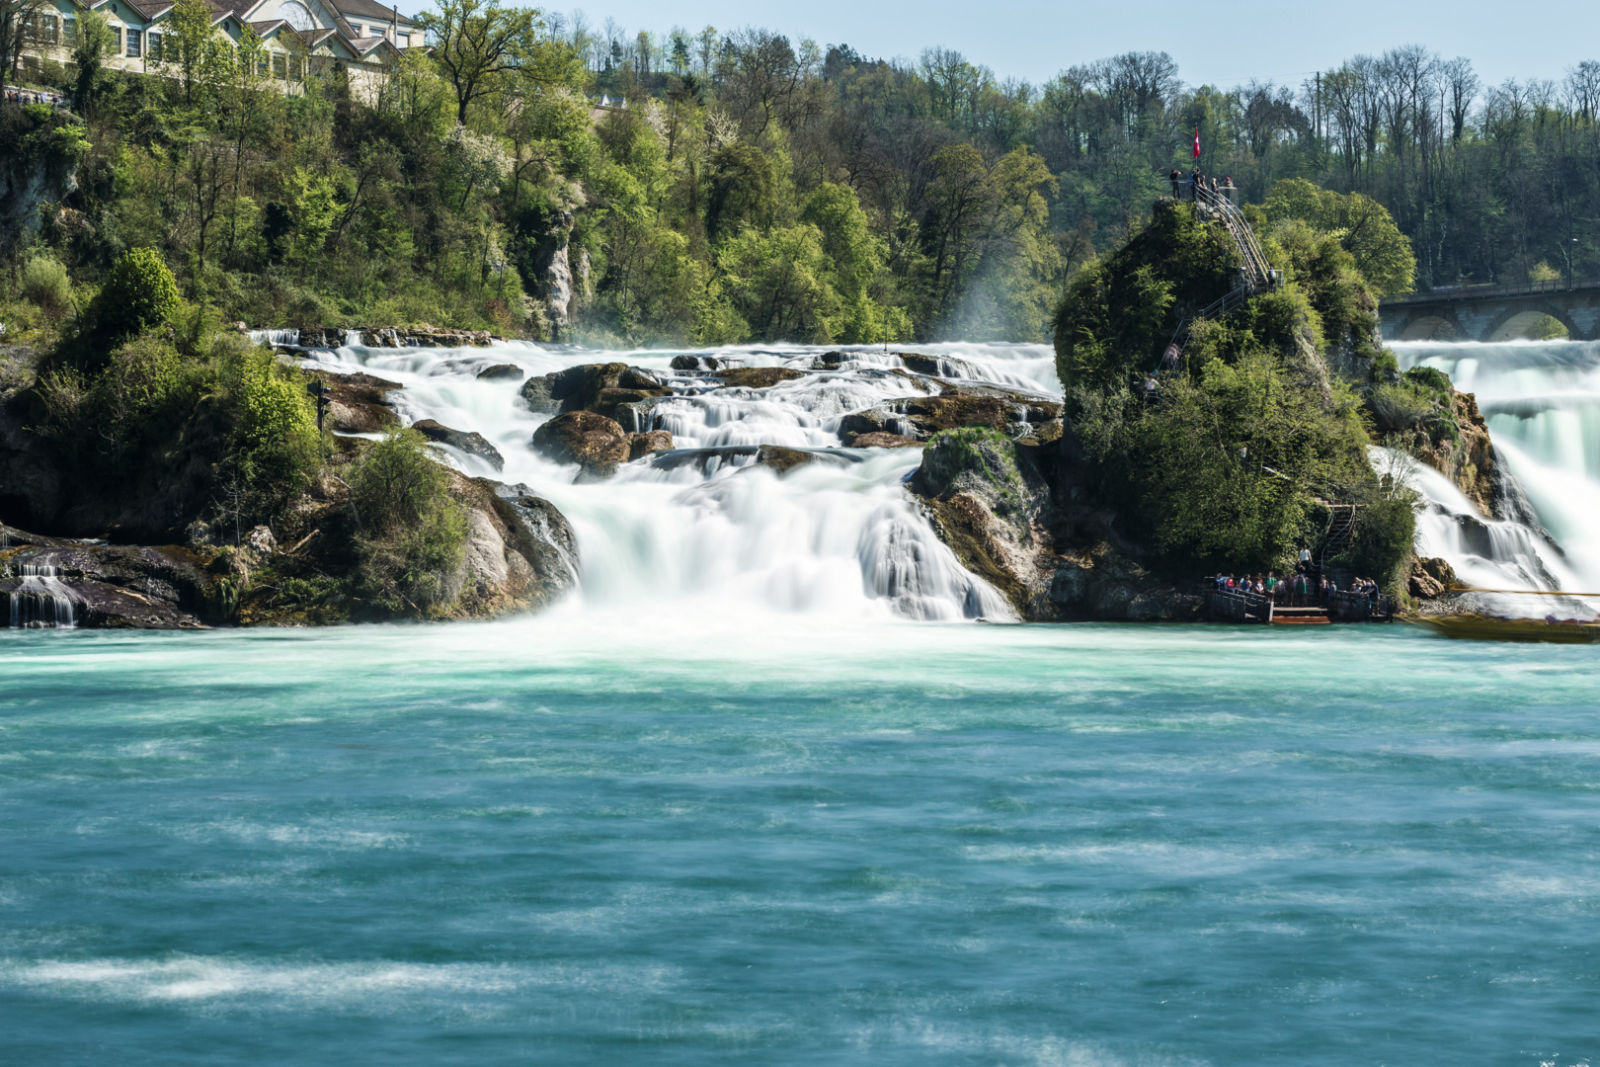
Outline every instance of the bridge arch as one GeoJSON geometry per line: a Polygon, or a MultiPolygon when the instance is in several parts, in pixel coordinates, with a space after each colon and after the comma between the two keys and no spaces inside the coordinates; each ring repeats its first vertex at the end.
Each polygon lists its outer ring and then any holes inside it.
{"type": "Polygon", "coordinates": [[[1471,339],[1454,317],[1430,310],[1417,312],[1406,319],[1394,333],[1394,339],[1398,341],[1458,341],[1471,339]]]}
{"type": "Polygon", "coordinates": [[[1563,309],[1552,305],[1543,304],[1534,306],[1509,307],[1492,320],[1480,339],[1486,342],[1500,342],[1533,337],[1533,329],[1548,320],[1553,320],[1561,326],[1567,338],[1578,339],[1583,335],[1563,309]]]}

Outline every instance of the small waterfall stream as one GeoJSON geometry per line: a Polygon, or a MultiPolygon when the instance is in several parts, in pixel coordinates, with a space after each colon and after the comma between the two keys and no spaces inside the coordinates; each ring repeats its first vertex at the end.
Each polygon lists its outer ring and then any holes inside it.
{"type": "Polygon", "coordinates": [[[9,626],[14,629],[23,628],[46,628],[73,629],[76,624],[76,597],[58,575],[55,567],[41,564],[24,563],[17,565],[18,586],[8,594],[9,608],[9,626]]]}
{"type": "Polygon", "coordinates": [[[406,424],[429,418],[459,430],[481,432],[506,458],[503,472],[477,457],[442,449],[444,456],[467,474],[527,485],[556,504],[575,528],[581,559],[581,604],[624,612],[803,613],[839,618],[894,616],[923,620],[1012,619],[1016,614],[1000,593],[962,567],[902,486],[920,462],[921,449],[844,449],[839,432],[844,415],[884,403],[938,391],[932,376],[1002,386],[1040,396],[1059,396],[1051,350],[1039,345],[949,345],[916,347],[909,358],[879,350],[784,346],[731,348],[693,352],[742,366],[787,366],[808,373],[766,388],[718,388],[721,382],[670,366],[680,350],[596,351],[507,342],[484,348],[380,348],[357,345],[305,352],[307,368],[335,373],[367,372],[404,385],[392,398],[406,424]],[[489,365],[513,363],[533,377],[576,365],[621,361],[645,369],[681,393],[654,406],[653,422],[672,433],[676,449],[730,449],[694,462],[636,461],[601,483],[576,482],[576,469],[553,463],[531,449],[532,432],[551,416],[533,413],[518,395],[521,382],[476,378],[489,365]],[[755,464],[752,446],[762,444],[817,451],[818,461],[781,475],[755,464]]]}

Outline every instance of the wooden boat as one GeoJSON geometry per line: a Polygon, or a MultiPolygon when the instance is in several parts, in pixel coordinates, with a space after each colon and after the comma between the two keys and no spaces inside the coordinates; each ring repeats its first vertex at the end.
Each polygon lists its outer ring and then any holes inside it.
{"type": "Polygon", "coordinates": [[[1503,619],[1471,614],[1457,614],[1431,617],[1417,617],[1411,620],[1444,636],[1456,639],[1522,642],[1542,642],[1572,644],[1600,643],[1600,623],[1523,618],[1503,619]]]}

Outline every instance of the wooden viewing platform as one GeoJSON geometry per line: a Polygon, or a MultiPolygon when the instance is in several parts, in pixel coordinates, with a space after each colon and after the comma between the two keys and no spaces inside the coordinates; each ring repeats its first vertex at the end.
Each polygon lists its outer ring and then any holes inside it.
{"type": "Polygon", "coordinates": [[[1377,609],[1366,594],[1344,591],[1331,594],[1326,604],[1293,605],[1277,603],[1267,596],[1233,591],[1210,589],[1207,598],[1209,614],[1214,621],[1294,626],[1320,626],[1334,623],[1391,622],[1394,614],[1377,609]]]}

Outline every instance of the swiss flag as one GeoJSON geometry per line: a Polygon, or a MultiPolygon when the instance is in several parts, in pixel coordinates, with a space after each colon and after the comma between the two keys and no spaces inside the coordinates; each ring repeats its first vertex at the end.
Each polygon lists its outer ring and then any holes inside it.
{"type": "Polygon", "coordinates": [[[1197,126],[1194,133],[1193,150],[1193,155],[1196,160],[1201,156],[1200,132],[1197,126]]]}

